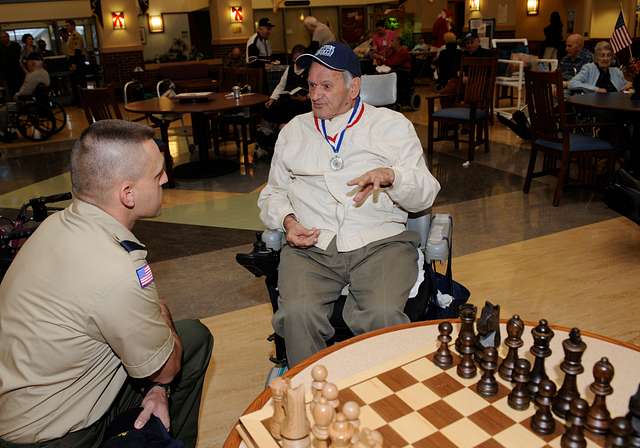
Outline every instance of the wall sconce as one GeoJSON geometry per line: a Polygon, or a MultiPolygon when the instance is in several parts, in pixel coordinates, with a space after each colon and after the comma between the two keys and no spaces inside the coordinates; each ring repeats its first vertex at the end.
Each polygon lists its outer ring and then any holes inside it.
{"type": "Polygon", "coordinates": [[[159,15],[148,15],[148,25],[150,33],[164,33],[164,22],[162,13],[159,15]]]}
{"type": "Polygon", "coordinates": [[[469,0],[469,10],[473,12],[476,11],[480,11],[480,0],[469,0]]]}
{"type": "Polygon", "coordinates": [[[230,18],[232,23],[242,23],[244,19],[244,15],[243,13],[242,6],[231,6],[230,9],[230,18]]]}
{"type": "Polygon", "coordinates": [[[539,0],[527,0],[527,15],[531,16],[540,14],[539,13],[539,0]]]}
{"type": "Polygon", "coordinates": [[[305,17],[304,12],[301,12],[299,16],[299,19],[302,23],[305,19],[305,17]]]}
{"type": "Polygon", "coordinates": [[[111,14],[112,20],[113,30],[126,30],[125,15],[124,11],[112,11],[111,14]]]}

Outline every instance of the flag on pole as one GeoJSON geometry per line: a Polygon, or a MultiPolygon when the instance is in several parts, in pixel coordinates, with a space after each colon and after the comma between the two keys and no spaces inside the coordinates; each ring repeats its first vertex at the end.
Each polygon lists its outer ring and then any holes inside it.
{"type": "Polygon", "coordinates": [[[613,49],[613,52],[616,53],[626,48],[631,46],[632,42],[630,35],[624,21],[622,11],[620,11],[618,18],[615,25],[613,33],[610,39],[610,43],[613,49]]]}

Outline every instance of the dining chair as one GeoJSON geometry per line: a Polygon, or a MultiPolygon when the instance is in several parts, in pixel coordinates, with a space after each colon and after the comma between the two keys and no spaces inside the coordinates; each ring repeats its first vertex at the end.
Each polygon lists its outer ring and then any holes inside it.
{"type": "Polygon", "coordinates": [[[583,129],[585,124],[568,123],[563,92],[562,76],[559,71],[550,72],[529,71],[525,73],[525,86],[532,133],[531,153],[523,190],[529,194],[532,178],[547,175],[557,175],[557,181],[553,198],[553,206],[558,206],[565,185],[569,178],[571,162],[575,162],[577,169],[577,180],[582,183],[594,182],[598,159],[607,159],[609,176],[613,171],[617,155],[617,151],[612,144],[605,140],[589,135],[585,135],[573,132],[576,128],[583,129]],[[538,152],[543,153],[542,169],[536,173],[535,170],[538,152]]]}
{"type": "Polygon", "coordinates": [[[427,148],[429,163],[432,159],[434,142],[445,140],[453,140],[455,149],[459,149],[459,126],[468,130],[468,148],[467,161],[473,161],[476,146],[484,145],[486,153],[490,151],[489,136],[489,123],[492,113],[492,105],[496,74],[497,58],[491,57],[463,57],[461,65],[460,77],[463,81],[458,83],[458,92],[453,95],[441,95],[427,98],[428,125],[427,148]],[[435,111],[435,99],[440,99],[441,109],[435,111]],[[433,135],[437,124],[438,134],[433,135]],[[446,105],[443,100],[448,100],[446,105]]]}

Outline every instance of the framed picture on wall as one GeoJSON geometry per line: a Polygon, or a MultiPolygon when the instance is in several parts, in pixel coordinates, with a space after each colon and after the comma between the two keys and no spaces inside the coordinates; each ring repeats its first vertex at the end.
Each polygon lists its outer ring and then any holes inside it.
{"type": "Polygon", "coordinates": [[[144,26],[140,26],[142,27],[139,27],[139,36],[141,44],[146,45],[147,41],[146,40],[146,29],[144,26]]]}
{"type": "Polygon", "coordinates": [[[340,32],[343,40],[350,44],[358,44],[366,33],[366,22],[367,12],[365,7],[345,7],[340,9],[340,32]]]}

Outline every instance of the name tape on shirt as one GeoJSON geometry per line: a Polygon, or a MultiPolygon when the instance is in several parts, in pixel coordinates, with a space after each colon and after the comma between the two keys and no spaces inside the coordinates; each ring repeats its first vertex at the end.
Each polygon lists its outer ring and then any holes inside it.
{"type": "Polygon", "coordinates": [[[136,274],[138,278],[141,288],[145,288],[151,284],[154,280],[153,275],[151,269],[149,265],[145,263],[145,264],[136,270],[136,274]]]}

